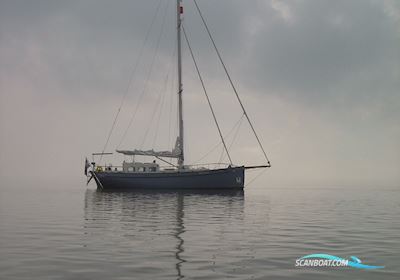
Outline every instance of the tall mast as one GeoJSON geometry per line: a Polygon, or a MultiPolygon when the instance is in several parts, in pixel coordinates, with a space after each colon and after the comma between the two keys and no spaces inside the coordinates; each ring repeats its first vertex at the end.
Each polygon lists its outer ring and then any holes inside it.
{"type": "Polygon", "coordinates": [[[179,126],[179,145],[181,153],[178,159],[178,164],[179,168],[182,168],[184,164],[184,134],[183,121],[182,94],[183,90],[182,79],[182,68],[181,45],[181,24],[182,22],[181,15],[183,12],[182,0],[177,0],[177,44],[178,64],[177,62],[178,70],[178,104],[179,126]]]}

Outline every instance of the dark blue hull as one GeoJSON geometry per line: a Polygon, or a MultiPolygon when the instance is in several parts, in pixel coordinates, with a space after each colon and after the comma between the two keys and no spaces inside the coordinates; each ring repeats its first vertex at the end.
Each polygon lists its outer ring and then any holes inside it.
{"type": "Polygon", "coordinates": [[[244,172],[245,168],[243,167],[233,167],[221,169],[205,170],[191,170],[171,172],[131,173],[117,172],[94,172],[94,178],[98,187],[105,190],[120,189],[128,190],[133,189],[219,189],[243,189],[244,185],[244,172]]]}

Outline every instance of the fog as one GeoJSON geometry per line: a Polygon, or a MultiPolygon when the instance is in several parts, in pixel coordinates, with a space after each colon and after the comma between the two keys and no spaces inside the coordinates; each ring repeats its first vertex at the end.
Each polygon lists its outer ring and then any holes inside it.
{"type": "MultiPolygon", "coordinates": [[[[257,171],[248,173],[248,180],[259,175],[253,186],[264,187],[400,187],[400,5],[398,1],[280,1],[198,0],[226,64],[273,166],[261,174],[257,171]]],[[[128,87],[131,74],[157,6],[160,7],[124,102],[106,152],[114,152],[118,146],[125,149],[143,148],[172,149],[176,135],[176,84],[175,19],[175,1],[93,1],[11,1],[1,0],[0,5],[0,178],[4,184],[13,181],[28,182],[34,180],[85,181],[83,170],[84,160],[94,152],[101,152],[122,99],[128,87]],[[143,92],[139,109],[125,138],[121,139],[143,92]],[[154,67],[145,86],[153,57],[154,67]],[[162,34],[157,52],[157,34],[162,34]]],[[[234,164],[263,164],[265,160],[246,121],[242,121],[236,138],[233,128],[241,118],[242,113],[205,31],[192,1],[184,1],[184,24],[224,134],[230,146],[234,164]]],[[[194,164],[216,146],[220,141],[186,45],[183,44],[183,67],[186,164],[194,164]]],[[[220,145],[201,162],[219,162],[222,149],[220,145]]],[[[121,165],[122,156],[115,155],[103,161],[121,165]]]]}

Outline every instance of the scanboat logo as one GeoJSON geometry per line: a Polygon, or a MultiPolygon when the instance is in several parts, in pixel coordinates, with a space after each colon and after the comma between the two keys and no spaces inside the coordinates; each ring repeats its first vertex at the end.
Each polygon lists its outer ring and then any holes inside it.
{"type": "Polygon", "coordinates": [[[296,262],[295,266],[298,267],[351,267],[361,269],[375,269],[384,268],[384,266],[376,266],[363,264],[361,260],[355,256],[351,256],[349,260],[335,256],[326,254],[310,254],[312,255],[307,255],[295,260],[296,262]]]}

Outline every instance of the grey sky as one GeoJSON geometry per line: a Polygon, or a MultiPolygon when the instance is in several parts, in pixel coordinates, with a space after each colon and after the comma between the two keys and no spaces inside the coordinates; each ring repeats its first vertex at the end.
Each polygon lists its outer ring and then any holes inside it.
{"type": "MultiPolygon", "coordinates": [[[[259,132],[272,163],[272,168],[260,177],[258,184],[270,186],[400,186],[400,1],[310,1],[280,1],[198,0],[228,67],[259,132]]],[[[81,179],[83,157],[101,149],[129,79],[131,68],[139,51],[158,1],[101,1],[97,0],[67,1],[12,1],[0,0],[0,175],[4,180],[21,175],[19,167],[23,164],[28,166],[23,176],[27,178],[63,177],[67,171],[72,178],[81,179]]],[[[172,145],[168,108],[172,99],[172,56],[174,52],[174,1],[163,0],[147,45],[108,150],[115,149],[134,109],[151,61],[165,11],[166,19],[154,70],[137,117],[121,147],[133,148],[141,144],[150,117],[168,75],[167,89],[158,134],[154,135],[158,122],[153,122],[143,147],[167,148],[172,145]]],[[[184,22],[224,131],[226,134],[240,116],[240,111],[191,0],[184,1],[184,22]]],[[[195,162],[219,141],[188,53],[184,50],[185,113],[188,163],[195,162]]],[[[243,124],[238,139],[231,148],[235,163],[262,163],[262,157],[247,126],[243,124]]],[[[220,149],[204,161],[218,161],[220,149]]]]}

